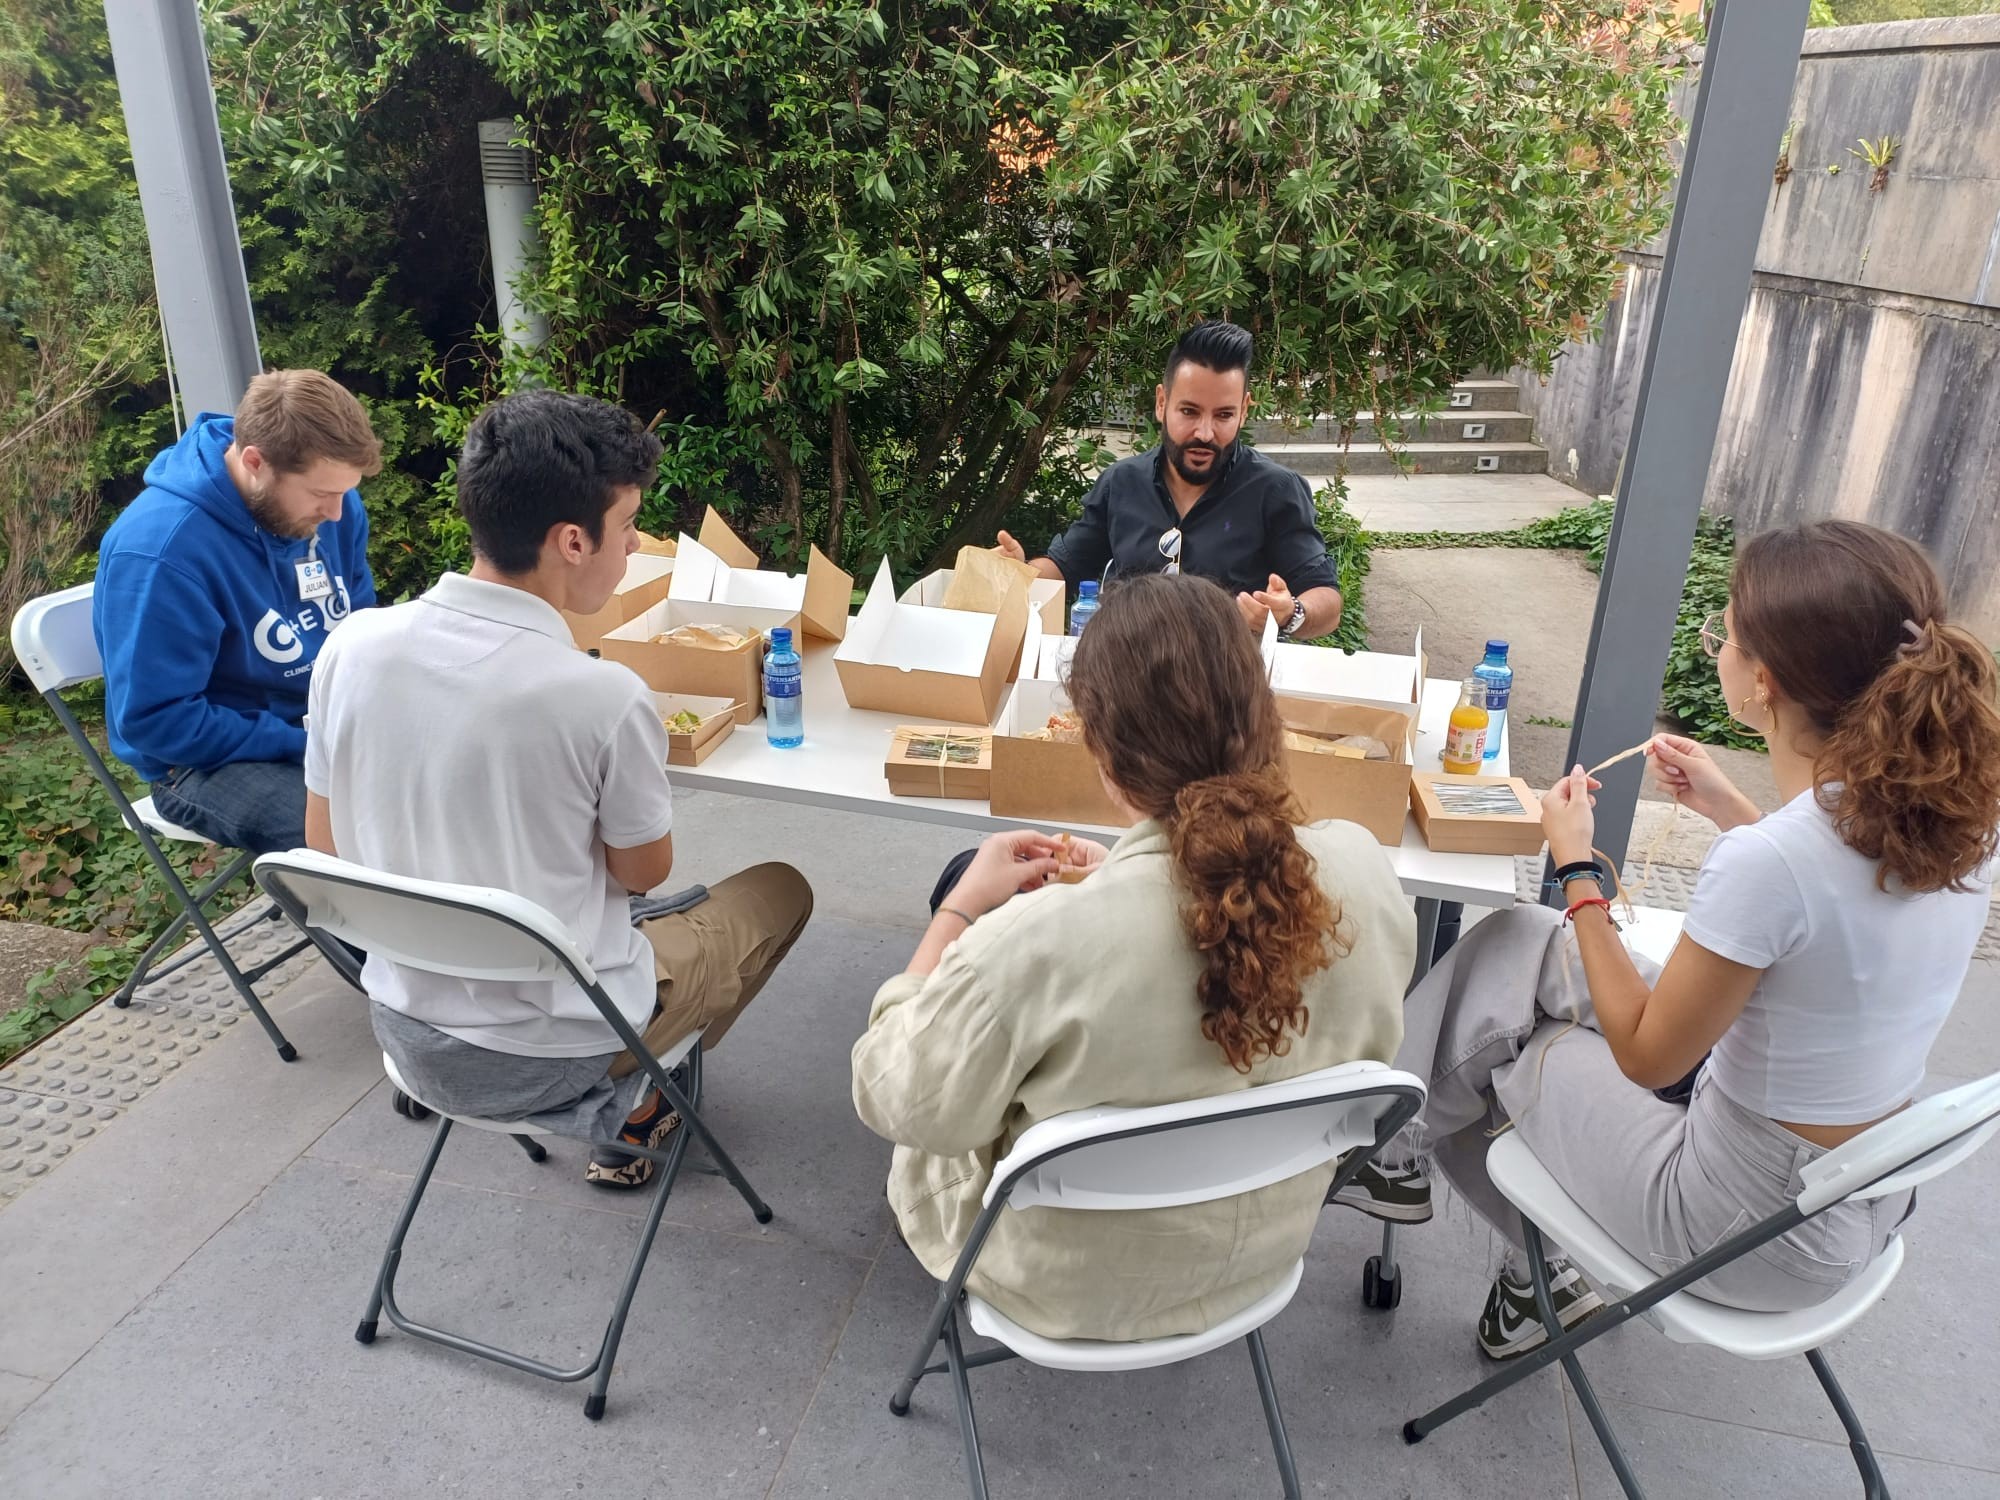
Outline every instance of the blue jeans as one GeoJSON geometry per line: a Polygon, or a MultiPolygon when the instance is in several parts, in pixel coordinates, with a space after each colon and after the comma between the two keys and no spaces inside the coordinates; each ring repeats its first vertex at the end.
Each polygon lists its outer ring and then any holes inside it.
{"type": "Polygon", "coordinates": [[[152,785],[154,804],[161,816],[224,846],[260,854],[305,846],[305,791],[302,765],[288,762],[238,762],[206,770],[174,769],[165,779],[152,785]]]}

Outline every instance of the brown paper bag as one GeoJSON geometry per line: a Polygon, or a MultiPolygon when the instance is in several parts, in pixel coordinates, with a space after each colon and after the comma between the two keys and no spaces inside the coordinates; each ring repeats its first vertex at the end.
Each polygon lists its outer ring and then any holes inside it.
{"type": "Polygon", "coordinates": [[[1018,581],[1024,587],[1040,576],[1031,566],[1005,557],[996,550],[969,546],[961,548],[956,560],[951,581],[941,602],[943,608],[978,613],[998,613],[1009,587],[1018,581]]]}

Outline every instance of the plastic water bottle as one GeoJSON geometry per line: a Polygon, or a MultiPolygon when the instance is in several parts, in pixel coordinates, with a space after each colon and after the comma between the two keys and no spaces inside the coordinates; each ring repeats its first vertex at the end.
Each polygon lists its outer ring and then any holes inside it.
{"type": "Polygon", "coordinates": [[[1514,672],[1507,661],[1508,642],[1501,640],[1488,640],[1484,660],[1474,669],[1474,676],[1486,683],[1486,702],[1489,720],[1483,759],[1489,761],[1496,759],[1500,751],[1514,672]]]}
{"type": "Polygon", "coordinates": [[[804,741],[802,704],[802,662],[792,644],[792,630],[786,626],[772,630],[764,667],[763,681],[768,742],[773,748],[786,749],[800,747],[804,741]]]}
{"type": "Polygon", "coordinates": [[[1094,580],[1085,580],[1079,584],[1078,598],[1071,610],[1068,634],[1072,636],[1079,636],[1099,606],[1099,583],[1094,580]]]}

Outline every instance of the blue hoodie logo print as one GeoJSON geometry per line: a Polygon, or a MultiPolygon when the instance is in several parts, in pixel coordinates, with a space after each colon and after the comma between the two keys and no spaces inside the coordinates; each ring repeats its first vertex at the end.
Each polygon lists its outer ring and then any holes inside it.
{"type": "Polygon", "coordinates": [[[252,631],[252,637],[255,648],[265,659],[276,664],[285,664],[297,661],[304,653],[304,644],[294,627],[274,610],[267,610],[252,631]]]}

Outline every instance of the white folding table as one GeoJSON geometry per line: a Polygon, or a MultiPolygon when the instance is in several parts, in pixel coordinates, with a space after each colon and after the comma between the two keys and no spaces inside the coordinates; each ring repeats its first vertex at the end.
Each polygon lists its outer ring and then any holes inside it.
{"type": "MultiPolygon", "coordinates": [[[[699,767],[671,767],[670,778],[680,786],[964,828],[980,834],[1022,825],[1022,820],[996,817],[985,801],[898,797],[889,792],[884,767],[894,728],[910,717],[849,708],[839,684],[831,646],[814,643],[804,654],[804,745],[783,751],[768,746],[762,721],[736,727],[699,767]]],[[[1511,906],[1517,890],[1512,856],[1439,853],[1428,850],[1412,815],[1406,818],[1401,845],[1388,850],[1402,888],[1418,902],[1421,929],[1434,930],[1437,901],[1454,901],[1483,906],[1511,906]]],[[[1416,764],[1419,769],[1437,769],[1448,716],[1457,701],[1459,683],[1427,679],[1420,717],[1416,764]]],[[[1041,826],[1115,840],[1121,829],[1046,821],[1041,826]]],[[[1498,760],[1488,763],[1493,774],[1507,774],[1507,749],[1504,743],[1498,760]]]]}

